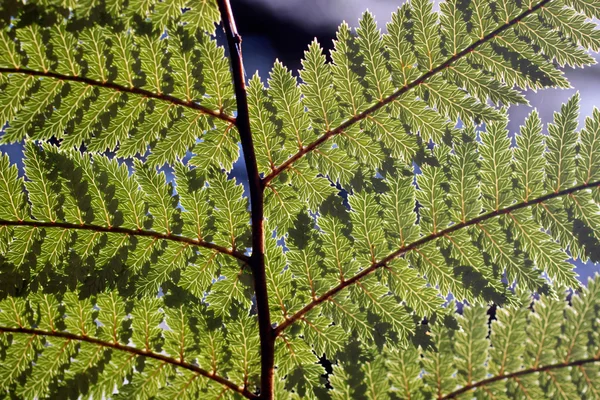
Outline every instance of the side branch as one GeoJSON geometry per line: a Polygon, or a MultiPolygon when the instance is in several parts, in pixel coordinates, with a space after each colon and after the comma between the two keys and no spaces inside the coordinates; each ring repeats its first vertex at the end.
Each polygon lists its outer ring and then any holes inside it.
{"type": "Polygon", "coordinates": [[[249,399],[254,399],[258,398],[256,395],[228,380],[220,376],[216,375],[193,364],[183,361],[179,361],[173,358],[158,353],[148,352],[143,349],[105,341],[95,338],[87,336],[82,336],[66,332],[54,331],[46,331],[38,329],[6,327],[0,327],[0,332],[5,333],[10,333],[32,335],[61,338],[90,343],[107,348],[122,351],[139,356],[151,358],[164,362],[189,370],[207,378],[215,381],[249,399]]]}
{"type": "Polygon", "coordinates": [[[387,256],[381,260],[364,269],[351,278],[339,284],[308,304],[300,310],[280,324],[275,330],[275,334],[279,335],[286,329],[307,313],[339,292],[380,268],[385,266],[394,259],[416,248],[448,234],[469,226],[477,224],[498,216],[505,215],[517,210],[541,203],[551,199],[567,195],[582,190],[600,187],[600,181],[590,183],[581,185],[557,192],[553,192],[530,201],[529,202],[517,203],[505,208],[483,214],[475,218],[462,223],[458,223],[436,233],[425,236],[418,240],[402,247],[387,256]]]}
{"type": "Polygon", "coordinates": [[[414,88],[423,83],[428,79],[444,70],[452,64],[467,55],[478,47],[494,38],[496,36],[512,26],[516,25],[519,21],[542,8],[552,0],[543,0],[534,6],[500,27],[473,43],[469,46],[451,57],[444,62],[398,90],[388,97],[374,104],[362,112],[350,118],[334,129],[326,132],[316,140],[303,148],[280,165],[269,174],[263,178],[263,185],[267,184],[292,164],[334,136],[341,133],[353,125],[361,121],[378,110],[391,103],[399,97],[414,88]]]}
{"type": "Polygon", "coordinates": [[[78,82],[93,86],[111,89],[121,92],[130,93],[171,103],[180,106],[196,110],[204,114],[212,116],[230,123],[235,123],[237,119],[232,116],[223,113],[217,110],[213,110],[191,101],[186,101],[170,95],[164,94],[157,94],[144,89],[134,87],[130,88],[111,82],[100,82],[86,77],[65,75],[49,71],[46,72],[20,68],[0,68],[0,73],[11,73],[52,78],[64,81],[78,82]]]}
{"type": "Polygon", "coordinates": [[[600,358],[596,357],[585,359],[565,363],[561,363],[544,366],[536,368],[532,368],[523,370],[509,374],[504,375],[500,375],[485,379],[463,387],[438,399],[441,400],[455,399],[460,395],[478,387],[480,387],[499,381],[513,378],[525,375],[557,369],[583,365],[595,362],[600,362],[600,358]]]}
{"type": "Polygon", "coordinates": [[[217,0],[227,39],[237,105],[237,124],[245,162],[249,185],[251,209],[252,237],[252,252],[250,260],[254,285],[260,342],[261,368],[261,399],[268,400],[273,399],[274,379],[274,346],[275,338],[271,324],[266,273],[265,269],[264,240],[264,188],[259,174],[251,128],[241,44],[241,38],[238,33],[229,0],[217,0]]]}
{"type": "Polygon", "coordinates": [[[76,230],[83,230],[119,234],[124,234],[132,236],[140,236],[189,244],[214,250],[221,253],[231,256],[247,264],[249,263],[250,257],[240,252],[211,243],[199,240],[172,234],[165,234],[153,231],[139,230],[120,227],[107,227],[87,224],[81,225],[71,223],[61,222],[29,221],[25,220],[21,221],[14,221],[0,220],[0,226],[24,226],[50,228],[56,228],[76,230]]]}

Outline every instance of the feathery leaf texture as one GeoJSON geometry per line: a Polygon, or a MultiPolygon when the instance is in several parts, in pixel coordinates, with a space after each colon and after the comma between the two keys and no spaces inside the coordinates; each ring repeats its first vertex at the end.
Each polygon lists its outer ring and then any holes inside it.
{"type": "MultiPolygon", "coordinates": [[[[149,18],[154,30],[146,34],[137,34],[131,29],[102,26],[80,29],[74,17],[48,27],[33,24],[21,27],[11,25],[0,32],[4,53],[0,62],[0,74],[3,79],[1,121],[9,124],[2,138],[3,144],[19,141],[28,136],[37,140],[62,139],[64,147],[78,147],[83,144],[89,152],[116,151],[118,156],[128,157],[150,153],[148,161],[152,166],[181,160],[199,139],[209,143],[217,141],[211,151],[221,155],[219,162],[229,170],[238,156],[235,137],[233,88],[224,52],[210,36],[219,19],[214,1],[187,2],[176,0],[146,2],[151,9],[131,1],[127,10],[121,10],[121,3],[114,11],[116,16],[132,10],[131,21],[141,17],[149,18]],[[233,140],[234,150],[221,144],[233,140]]],[[[77,16],[84,16],[88,13],[107,11],[83,1],[73,8],[77,16]]],[[[64,7],[63,2],[56,1],[56,7],[64,7]]]]}
{"type": "Polygon", "coordinates": [[[600,262],[600,112],[595,108],[579,128],[580,94],[572,95],[547,126],[533,109],[516,133],[509,131],[508,107],[527,103],[525,90],[571,87],[561,68],[594,65],[590,51],[600,51],[599,7],[586,0],[542,0],[528,1],[446,0],[436,8],[430,0],[409,0],[397,9],[383,32],[370,11],[363,14],[356,29],[341,23],[329,58],[316,40],[309,44],[297,74],[277,60],[265,81],[257,74],[245,77],[237,34],[227,0],[11,0],[0,4],[0,141],[4,144],[24,143],[23,166],[2,153],[0,163],[0,392],[24,398],[255,398],[410,399],[493,398],[598,398],[600,277],[582,286],[571,261],[600,262]],[[218,45],[215,27],[223,19],[229,50],[218,45]],[[572,291],[569,305],[562,300],[567,287],[572,291]],[[496,319],[487,321],[490,305],[496,319]]]}
{"type": "Polygon", "coordinates": [[[361,362],[357,358],[336,367],[330,380],[336,394],[345,389],[362,398],[445,399],[472,398],[577,398],[592,399],[597,397],[598,370],[600,344],[597,333],[598,309],[600,302],[600,279],[597,275],[578,293],[572,295],[570,303],[544,295],[535,301],[529,296],[522,296],[517,304],[496,309],[495,317],[490,319],[484,306],[465,306],[461,315],[451,320],[440,320],[426,326],[428,341],[419,346],[406,349],[386,347],[381,355],[370,353],[368,348],[361,346],[361,362]]]}
{"type": "MultiPolygon", "coordinates": [[[[0,302],[0,331],[3,336],[2,347],[7,349],[2,364],[1,375],[3,392],[9,390],[22,398],[36,398],[63,394],[74,390],[84,396],[99,398],[110,396],[118,389],[119,396],[142,398],[170,396],[175,392],[187,398],[210,396],[217,389],[252,397],[252,381],[234,378],[238,360],[225,361],[222,354],[213,354],[219,361],[218,372],[206,352],[212,349],[200,347],[201,336],[214,337],[238,336],[239,329],[246,330],[247,340],[254,340],[252,318],[236,322],[236,329],[225,335],[221,328],[210,328],[206,322],[196,320],[182,307],[169,307],[159,298],[147,298],[126,302],[115,290],[100,293],[92,299],[80,299],[81,293],[68,291],[59,296],[39,293],[27,299],[8,297],[0,302]],[[85,388],[77,382],[82,379],[91,384],[85,388]],[[22,383],[22,378],[34,374],[35,378],[22,383]]],[[[253,351],[251,346],[247,351],[251,356],[253,351]]]]}

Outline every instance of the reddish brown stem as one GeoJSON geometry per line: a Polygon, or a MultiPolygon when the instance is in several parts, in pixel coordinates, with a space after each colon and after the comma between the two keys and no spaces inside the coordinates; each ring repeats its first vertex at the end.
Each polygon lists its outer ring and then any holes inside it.
{"type": "Polygon", "coordinates": [[[471,226],[501,215],[505,215],[517,210],[537,204],[541,203],[550,199],[567,195],[580,190],[589,189],[600,186],[600,181],[577,186],[557,192],[553,192],[535,199],[528,202],[518,203],[511,206],[484,214],[468,221],[456,224],[432,234],[425,236],[418,240],[402,247],[387,256],[381,260],[364,269],[353,277],[339,284],[308,304],[300,310],[280,324],[275,330],[275,334],[279,335],[287,328],[317,306],[335,295],[345,288],[357,282],[361,279],[387,264],[394,259],[418,247],[428,243],[438,238],[466,227],[471,226]]]}
{"type": "Polygon", "coordinates": [[[598,358],[589,358],[571,362],[554,364],[540,367],[527,369],[508,374],[495,376],[490,378],[485,379],[463,387],[440,398],[440,400],[444,400],[455,399],[460,395],[478,387],[481,387],[499,381],[518,377],[529,374],[548,371],[568,367],[585,365],[586,364],[600,361],[598,358]]]}
{"type": "Polygon", "coordinates": [[[303,148],[280,165],[269,174],[263,178],[263,185],[267,184],[292,164],[334,136],[341,133],[356,123],[361,121],[380,109],[396,100],[400,96],[421,84],[433,76],[444,70],[452,64],[468,54],[478,47],[494,38],[496,36],[517,23],[524,18],[540,9],[552,0],[542,0],[542,1],[505,24],[473,43],[465,49],[449,58],[437,67],[420,76],[420,77],[398,90],[388,97],[376,103],[360,113],[347,120],[334,129],[326,132],[316,140],[303,148]]]}
{"type": "Polygon", "coordinates": [[[271,324],[264,253],[264,190],[258,170],[251,130],[245,78],[241,47],[241,38],[237,31],[229,0],[217,0],[226,35],[229,49],[237,106],[237,124],[245,162],[250,192],[252,232],[252,253],[250,259],[254,284],[261,350],[261,370],[260,399],[273,400],[274,358],[274,346],[275,338],[271,324]]]}
{"type": "Polygon", "coordinates": [[[14,221],[0,220],[0,226],[25,226],[45,228],[54,228],[74,230],[82,230],[118,234],[124,234],[132,236],[140,236],[189,244],[214,250],[232,256],[245,263],[249,263],[250,257],[240,252],[217,245],[213,243],[206,242],[196,239],[171,234],[167,234],[151,231],[131,229],[120,227],[109,227],[86,224],[81,225],[72,223],[60,222],[32,221],[22,220],[24,221],[14,221]]]}
{"type": "Polygon", "coordinates": [[[88,78],[80,76],[71,76],[49,71],[45,72],[32,70],[24,68],[0,68],[0,73],[11,73],[52,78],[64,81],[78,82],[93,86],[111,89],[121,92],[134,94],[149,98],[168,102],[180,106],[193,109],[199,111],[204,114],[212,116],[230,123],[235,123],[236,119],[232,116],[223,113],[217,110],[213,110],[191,101],[186,101],[170,95],[164,94],[158,94],[144,89],[133,87],[128,87],[117,84],[113,82],[101,82],[88,78]]]}
{"type": "Polygon", "coordinates": [[[145,349],[128,346],[117,343],[107,342],[93,337],[76,335],[71,333],[58,331],[46,331],[38,329],[33,329],[21,327],[17,328],[11,327],[0,327],[0,332],[19,334],[35,335],[49,337],[54,337],[85,342],[112,349],[126,352],[136,355],[155,359],[189,370],[219,383],[249,399],[255,399],[259,397],[245,389],[247,388],[240,387],[234,383],[220,376],[214,374],[188,362],[180,361],[165,355],[146,351],[145,349]]]}

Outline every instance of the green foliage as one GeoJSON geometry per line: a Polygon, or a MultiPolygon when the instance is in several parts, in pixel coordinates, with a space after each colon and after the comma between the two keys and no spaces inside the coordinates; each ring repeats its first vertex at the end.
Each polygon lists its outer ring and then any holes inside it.
{"type": "Polygon", "coordinates": [[[221,327],[213,327],[189,313],[195,308],[169,307],[159,298],[147,298],[125,301],[116,291],[107,291],[91,298],[81,300],[81,293],[68,291],[58,296],[40,293],[31,296],[29,300],[9,297],[0,302],[0,319],[4,332],[3,346],[9,351],[2,365],[2,387],[23,398],[46,396],[63,396],[73,392],[96,398],[110,396],[118,390],[118,397],[129,398],[169,397],[177,387],[189,398],[210,396],[217,392],[235,392],[236,386],[225,388],[213,381],[203,378],[217,372],[216,361],[220,371],[226,371],[237,385],[252,385],[252,381],[237,374],[243,361],[257,358],[256,333],[251,322],[241,319],[234,330],[225,333],[221,327]],[[247,348],[241,355],[236,344],[229,349],[238,357],[225,360],[225,348],[212,348],[201,345],[208,337],[219,338],[238,343],[243,335],[247,348]],[[37,378],[23,382],[20,377],[33,375],[37,378]]]}
{"type": "Polygon", "coordinates": [[[122,2],[115,2],[116,9],[101,10],[109,4],[78,4],[75,8],[76,15],[82,17],[90,13],[89,21],[94,21],[96,13],[109,12],[118,15],[132,11],[131,19],[98,25],[83,29],[79,28],[75,18],[62,18],[71,6],[57,1],[56,22],[49,26],[34,24],[12,27],[1,32],[4,53],[0,62],[0,72],[4,79],[3,95],[9,98],[2,102],[3,106],[10,102],[12,107],[3,109],[2,120],[10,123],[1,140],[6,143],[22,140],[26,136],[36,139],[58,138],[67,147],[86,145],[87,150],[93,152],[116,151],[118,156],[146,155],[149,150],[148,163],[154,166],[181,160],[199,138],[209,142],[219,139],[211,150],[218,155],[223,166],[229,169],[238,156],[237,146],[224,148],[220,142],[234,140],[233,119],[233,91],[224,52],[208,34],[215,32],[213,23],[217,21],[216,4],[211,1],[202,1],[203,5],[191,5],[191,10],[181,13],[186,2],[170,0],[163,2],[130,3],[127,10],[121,10],[122,2]],[[149,16],[153,23],[151,30],[133,29],[140,16],[149,16]],[[162,37],[165,28],[169,34],[162,37]]]}
{"type": "Polygon", "coordinates": [[[508,132],[508,106],[527,103],[524,90],[571,87],[560,67],[583,67],[595,63],[590,51],[600,50],[600,31],[591,19],[600,17],[596,3],[581,0],[499,1],[444,1],[437,10],[429,0],[412,0],[399,7],[382,33],[372,13],[364,13],[356,29],[340,24],[329,62],[317,40],[309,45],[297,75],[277,60],[265,82],[257,73],[246,81],[247,109],[236,99],[229,61],[238,51],[218,46],[214,28],[221,18],[216,0],[45,0],[21,2],[12,0],[0,3],[0,119],[3,144],[24,142],[23,170],[4,153],[0,158],[0,384],[2,395],[23,398],[330,398],[334,399],[565,398],[598,398],[600,280],[583,287],[573,269],[572,260],[600,262],[600,113],[596,108],[579,129],[579,94],[573,95],[546,127],[533,109],[517,132],[508,132]],[[243,154],[248,179],[241,183],[229,174],[243,154]],[[568,304],[564,301],[565,287],[573,292],[568,304]]]}
{"type": "Polygon", "coordinates": [[[338,365],[330,379],[335,391],[347,390],[356,398],[413,398],[417,399],[492,398],[573,398],[592,399],[597,397],[599,348],[597,329],[600,280],[596,279],[588,281],[588,287],[571,297],[570,303],[543,295],[533,302],[529,295],[521,296],[517,304],[498,308],[490,322],[485,308],[478,306],[464,307],[462,314],[452,321],[437,321],[427,326],[428,343],[406,349],[384,347],[382,354],[338,365]]]}

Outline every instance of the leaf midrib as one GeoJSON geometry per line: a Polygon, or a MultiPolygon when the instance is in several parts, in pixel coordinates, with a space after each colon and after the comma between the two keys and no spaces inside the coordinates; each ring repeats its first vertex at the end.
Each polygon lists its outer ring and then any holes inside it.
{"type": "Polygon", "coordinates": [[[25,68],[10,68],[0,67],[0,73],[15,74],[23,74],[31,76],[35,76],[46,77],[56,79],[63,81],[80,82],[91,86],[102,87],[114,90],[118,92],[122,92],[129,93],[166,102],[198,111],[203,114],[209,115],[225,121],[229,123],[236,123],[236,118],[230,115],[224,113],[219,110],[213,110],[195,102],[183,100],[171,95],[160,93],[154,93],[148,90],[140,88],[123,86],[111,81],[101,82],[86,77],[66,75],[51,71],[46,72],[33,70],[25,68]]]}
{"type": "Polygon", "coordinates": [[[0,332],[6,333],[21,334],[33,336],[41,336],[62,338],[71,341],[71,340],[90,343],[99,346],[129,353],[133,356],[139,356],[151,358],[189,370],[219,383],[249,399],[255,399],[259,397],[223,377],[214,374],[188,362],[179,361],[166,355],[152,352],[118,343],[110,343],[94,337],[88,336],[83,336],[61,331],[50,332],[38,329],[18,327],[18,328],[0,326],[0,332]]]}
{"type": "Polygon", "coordinates": [[[553,0],[542,0],[537,4],[473,43],[458,53],[449,58],[444,62],[398,90],[391,95],[382,100],[375,103],[362,112],[351,117],[334,129],[326,132],[315,141],[305,146],[289,158],[269,174],[262,179],[263,186],[267,184],[296,161],[312,151],[331,138],[341,133],[353,125],[363,120],[375,112],[398,98],[405,93],[423,83],[428,79],[441,72],[455,62],[461,59],[480,46],[492,40],[498,35],[516,24],[522,19],[536,12],[553,0]]]}
{"type": "Polygon", "coordinates": [[[589,184],[584,184],[557,192],[552,192],[528,202],[515,203],[507,207],[480,215],[464,223],[458,223],[436,233],[425,236],[405,246],[398,249],[379,261],[372,264],[355,275],[331,289],[318,298],[312,301],[296,313],[277,326],[274,331],[274,335],[277,336],[303,316],[322,303],[335,295],[345,288],[351,285],[380,268],[385,266],[394,259],[406,253],[452,232],[486,221],[486,220],[505,215],[517,210],[532,206],[553,198],[569,195],[578,191],[600,187],[600,181],[589,184]]]}
{"type": "Polygon", "coordinates": [[[72,230],[83,230],[108,233],[147,237],[189,244],[215,250],[224,254],[229,255],[245,263],[248,263],[249,257],[240,252],[223,247],[216,244],[170,233],[168,234],[152,231],[111,226],[111,227],[87,224],[77,224],[65,222],[53,222],[30,220],[11,221],[0,219],[0,226],[27,226],[35,228],[41,228],[50,229],[54,228],[72,230]]]}

